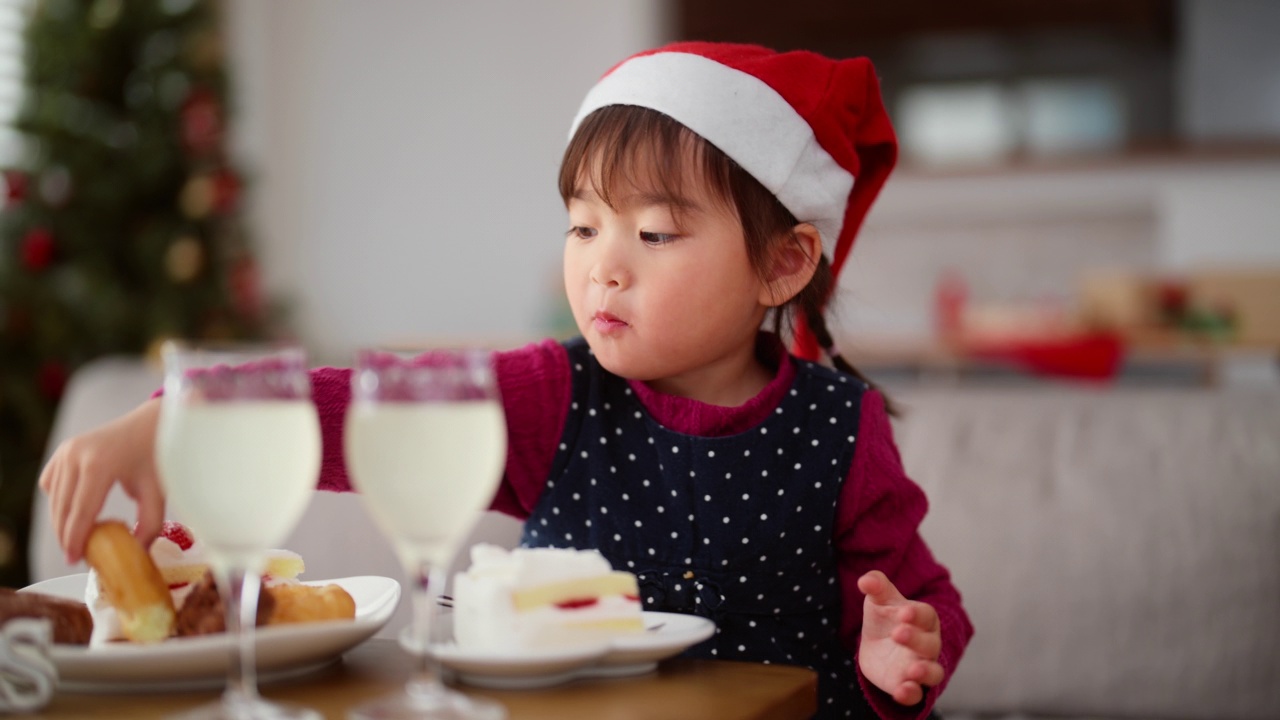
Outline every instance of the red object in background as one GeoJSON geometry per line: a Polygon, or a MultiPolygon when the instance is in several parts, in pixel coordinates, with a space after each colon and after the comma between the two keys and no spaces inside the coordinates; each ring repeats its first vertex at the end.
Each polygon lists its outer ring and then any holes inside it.
{"type": "Polygon", "coordinates": [[[54,257],[55,245],[53,234],[47,229],[38,227],[30,230],[22,238],[20,251],[23,265],[28,269],[34,272],[41,271],[51,263],[54,257]]]}
{"type": "Polygon", "coordinates": [[[1157,299],[1159,311],[1162,317],[1169,321],[1175,320],[1184,316],[1187,312],[1189,299],[1189,291],[1185,283],[1173,280],[1168,280],[1160,283],[1157,289],[1157,299]]]}
{"type": "Polygon", "coordinates": [[[14,170],[7,170],[2,173],[5,185],[6,204],[9,206],[17,205],[24,201],[26,196],[28,183],[28,178],[26,174],[22,172],[14,170]]]}
{"type": "Polygon", "coordinates": [[[240,183],[238,178],[230,169],[223,168],[214,175],[213,182],[213,208],[215,213],[222,215],[229,214],[235,207],[240,197],[240,183]]]}
{"type": "Polygon", "coordinates": [[[963,328],[963,316],[968,297],[968,286],[961,274],[953,269],[942,272],[936,284],[934,300],[935,330],[940,338],[953,338],[959,335],[963,328]]]}
{"type": "Polygon", "coordinates": [[[212,155],[218,148],[222,138],[222,119],[219,105],[214,94],[205,88],[197,88],[191,91],[184,102],[180,113],[182,136],[189,151],[198,156],[212,155]]]}
{"type": "Polygon", "coordinates": [[[252,259],[242,258],[234,262],[230,270],[229,277],[232,299],[237,312],[243,316],[251,318],[260,318],[264,310],[264,305],[260,282],[260,275],[257,265],[252,259]]]}
{"type": "Polygon", "coordinates": [[[68,380],[69,374],[65,365],[58,361],[48,361],[39,368],[37,375],[37,386],[42,394],[46,397],[52,399],[60,398],[68,380]]]}
{"type": "Polygon", "coordinates": [[[1124,341],[1115,333],[1095,332],[1060,337],[977,345],[967,348],[968,354],[976,358],[1009,362],[1041,375],[1076,379],[1105,381],[1113,379],[1119,372],[1125,353],[1124,341]]]}

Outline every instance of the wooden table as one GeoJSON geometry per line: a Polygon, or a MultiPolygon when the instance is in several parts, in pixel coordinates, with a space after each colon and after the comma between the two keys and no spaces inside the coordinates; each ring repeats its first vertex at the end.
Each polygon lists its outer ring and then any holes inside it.
{"type": "MultiPolygon", "coordinates": [[[[582,680],[547,689],[510,691],[484,690],[461,686],[465,692],[497,700],[506,706],[511,720],[793,720],[810,717],[816,710],[816,676],[812,671],[796,667],[722,661],[674,659],[662,662],[656,672],[628,678],[582,680]]],[[[363,701],[400,690],[414,663],[391,639],[373,639],[348,652],[341,662],[303,678],[271,684],[261,689],[265,697],[315,708],[331,720],[345,720],[347,710],[363,701]]],[[[98,694],[58,693],[44,712],[28,717],[51,718],[127,718],[139,720],[158,718],[212,701],[218,695],[217,691],[164,694],[98,694]]]]}

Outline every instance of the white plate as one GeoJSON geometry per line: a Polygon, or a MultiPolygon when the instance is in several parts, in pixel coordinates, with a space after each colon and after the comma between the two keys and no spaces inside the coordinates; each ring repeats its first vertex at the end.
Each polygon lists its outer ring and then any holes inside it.
{"type": "MultiPolygon", "coordinates": [[[[54,645],[50,655],[60,675],[60,690],[104,692],[121,691],[181,690],[218,688],[224,685],[229,658],[228,635],[221,634],[171,639],[153,646],[118,643],[94,647],[54,645]]],[[[397,606],[401,585],[390,577],[360,576],[305,582],[309,585],[337,584],[350,593],[356,604],[356,619],[262,627],[255,631],[256,662],[261,683],[310,672],[337,660],[341,654],[375,634],[388,621],[397,606]]],[[[83,601],[87,574],[81,573],[39,582],[22,589],[83,601]]]]}
{"type": "Polygon", "coordinates": [[[533,653],[503,654],[465,650],[452,642],[431,646],[431,652],[456,679],[477,687],[508,689],[545,687],[580,678],[626,676],[652,671],[659,661],[673,656],[711,636],[715,630],[714,622],[698,616],[656,612],[643,612],[646,633],[619,637],[607,644],[584,646],[533,653]]]}

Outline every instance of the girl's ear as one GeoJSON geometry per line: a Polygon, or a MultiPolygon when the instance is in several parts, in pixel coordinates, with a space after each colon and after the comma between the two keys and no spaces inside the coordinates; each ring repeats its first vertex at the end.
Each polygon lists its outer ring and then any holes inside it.
{"type": "Polygon", "coordinates": [[[768,268],[761,291],[760,303],[768,307],[782,306],[806,287],[817,268],[822,249],[821,237],[816,227],[809,223],[800,223],[791,230],[789,237],[776,244],[771,253],[768,268]]]}

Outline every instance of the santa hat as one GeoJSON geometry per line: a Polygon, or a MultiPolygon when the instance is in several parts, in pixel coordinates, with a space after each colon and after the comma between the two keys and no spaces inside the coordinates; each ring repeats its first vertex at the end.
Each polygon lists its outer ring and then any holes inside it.
{"type": "MultiPolygon", "coordinates": [[[[724,152],[772,193],[798,219],[817,227],[834,276],[838,277],[862,222],[897,159],[896,138],[882,102],[874,69],[867,58],[835,60],[808,51],[778,52],[759,46],[684,41],[638,54],[616,65],[589,91],[572,125],[570,137],[589,113],[609,105],[628,105],[650,108],[673,118],[724,152]]],[[[814,360],[819,350],[803,319],[799,317],[795,353],[814,360]]]]}

